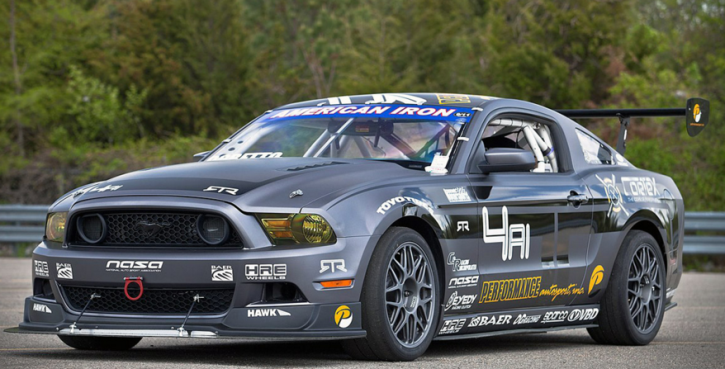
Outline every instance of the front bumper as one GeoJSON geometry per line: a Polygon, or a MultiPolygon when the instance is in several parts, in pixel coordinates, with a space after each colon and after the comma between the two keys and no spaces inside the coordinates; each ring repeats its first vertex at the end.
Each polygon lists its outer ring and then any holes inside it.
{"type": "Polygon", "coordinates": [[[61,304],[49,302],[31,297],[25,299],[25,318],[18,328],[6,331],[12,333],[53,334],[62,335],[115,337],[168,337],[191,338],[219,338],[250,337],[308,339],[322,338],[331,339],[354,338],[364,337],[366,333],[361,327],[361,311],[359,302],[345,304],[349,309],[353,318],[351,324],[345,328],[341,328],[335,322],[335,313],[341,304],[307,304],[300,306],[280,306],[273,309],[281,309],[291,315],[260,318],[248,318],[248,311],[255,308],[233,308],[223,317],[209,318],[192,315],[182,328],[183,318],[135,318],[111,316],[85,315],[74,325],[79,316],[71,314],[64,310],[61,304]],[[46,307],[37,308],[39,304],[46,307]]]}
{"type": "Polygon", "coordinates": [[[104,336],[163,337],[189,337],[194,338],[235,337],[336,338],[363,337],[360,297],[366,264],[361,262],[370,258],[365,254],[370,237],[339,238],[335,245],[301,248],[278,248],[222,250],[181,250],[100,248],[66,249],[49,248],[42,242],[35,250],[33,260],[34,296],[26,298],[24,320],[14,332],[104,336]],[[79,320],[80,312],[77,304],[70,304],[64,288],[124,288],[124,278],[142,277],[144,289],[183,289],[199,291],[224,287],[234,290],[227,310],[201,314],[191,312],[182,330],[178,330],[187,316],[187,310],[161,313],[97,311],[92,303],[79,320]],[[297,301],[283,302],[266,300],[267,285],[278,283],[293,284],[303,298],[297,301]],[[319,281],[353,279],[352,287],[324,289],[319,281]],[[38,286],[48,280],[54,299],[48,299],[38,294],[38,286]],[[214,276],[220,265],[231,272],[221,279],[214,276]],[[337,310],[345,305],[352,319],[343,319],[337,310]]]}

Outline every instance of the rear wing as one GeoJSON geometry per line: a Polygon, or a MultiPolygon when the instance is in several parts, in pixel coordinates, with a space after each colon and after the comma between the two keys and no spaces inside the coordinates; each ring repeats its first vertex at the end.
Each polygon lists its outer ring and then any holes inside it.
{"type": "Polygon", "coordinates": [[[685,121],[688,134],[693,137],[699,134],[705,127],[709,120],[709,101],[701,98],[691,98],[687,100],[686,108],[670,108],[618,109],[585,109],[557,110],[558,113],[573,119],[619,118],[621,126],[616,151],[624,155],[626,147],[627,128],[631,118],[644,117],[677,117],[682,116],[687,117],[685,121]]]}

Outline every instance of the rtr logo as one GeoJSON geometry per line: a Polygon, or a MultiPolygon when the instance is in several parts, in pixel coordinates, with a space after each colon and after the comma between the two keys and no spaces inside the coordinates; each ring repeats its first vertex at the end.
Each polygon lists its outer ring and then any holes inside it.
{"type": "Polygon", "coordinates": [[[341,328],[348,328],[351,324],[353,319],[353,315],[349,307],[344,304],[336,309],[335,316],[335,323],[341,328]]]}
{"type": "Polygon", "coordinates": [[[469,222],[467,221],[460,221],[458,222],[457,223],[457,232],[470,231],[469,226],[469,222]]]}
{"type": "Polygon", "coordinates": [[[329,270],[331,274],[337,271],[347,272],[344,259],[336,259],[334,260],[321,260],[321,268],[319,273],[323,273],[329,270]]]}

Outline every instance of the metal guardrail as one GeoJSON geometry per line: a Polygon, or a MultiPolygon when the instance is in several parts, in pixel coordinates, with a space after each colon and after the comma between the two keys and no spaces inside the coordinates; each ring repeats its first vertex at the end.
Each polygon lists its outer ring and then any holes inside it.
{"type": "Polygon", "coordinates": [[[29,243],[42,241],[44,233],[44,226],[49,205],[0,205],[0,243],[29,243]]]}
{"type": "MultiPolygon", "coordinates": [[[[691,233],[684,236],[684,254],[717,255],[725,255],[725,212],[685,212],[685,233],[691,233]],[[717,233],[722,235],[691,235],[695,232],[717,233]]],[[[41,241],[44,233],[44,226],[48,205],[0,205],[0,243],[32,243],[41,241]]]]}

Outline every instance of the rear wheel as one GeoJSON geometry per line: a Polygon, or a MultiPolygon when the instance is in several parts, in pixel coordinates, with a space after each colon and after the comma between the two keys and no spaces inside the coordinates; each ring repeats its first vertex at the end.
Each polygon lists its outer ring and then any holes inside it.
{"type": "Polygon", "coordinates": [[[141,341],[140,337],[131,338],[123,337],[83,337],[59,335],[59,339],[69,346],[76,349],[83,350],[114,351],[119,351],[131,349],[141,341]]]}
{"type": "Polygon", "coordinates": [[[664,317],[665,270],[664,261],[655,239],[648,233],[641,231],[632,231],[626,237],[613,268],[608,286],[600,304],[600,313],[597,319],[598,327],[588,329],[590,336],[599,343],[625,345],[645,345],[651,342],[658,333],[664,317]]]}
{"type": "Polygon", "coordinates": [[[360,339],[342,341],[343,349],[355,359],[375,360],[414,360],[425,352],[433,338],[439,314],[438,277],[435,260],[427,243],[420,234],[408,228],[394,227],[385,233],[379,242],[370,261],[362,294],[363,327],[367,332],[367,337],[360,339]]]}

